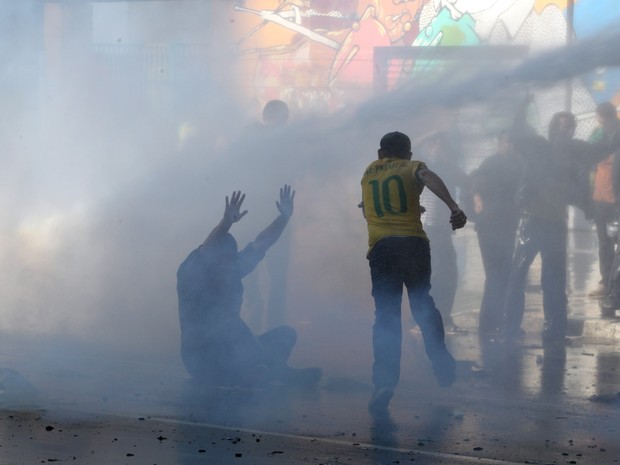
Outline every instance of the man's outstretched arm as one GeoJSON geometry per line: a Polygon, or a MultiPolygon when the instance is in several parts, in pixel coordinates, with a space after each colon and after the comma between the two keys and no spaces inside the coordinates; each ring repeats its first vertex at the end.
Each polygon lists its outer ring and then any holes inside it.
{"type": "Polygon", "coordinates": [[[240,191],[233,191],[230,200],[228,196],[226,196],[226,202],[223,216],[220,222],[211,232],[205,240],[203,244],[204,245],[214,242],[221,238],[229,231],[231,226],[247,214],[247,210],[241,211],[241,206],[245,198],[245,194],[240,191]]]}
{"type": "Polygon", "coordinates": [[[279,201],[276,201],[276,206],[280,214],[269,226],[259,233],[254,242],[254,248],[258,251],[264,253],[279,239],[293,212],[294,208],[294,203],[295,191],[292,191],[290,185],[284,185],[280,190],[279,201]]]}
{"type": "Polygon", "coordinates": [[[465,214],[454,200],[442,179],[435,173],[427,168],[420,168],[417,172],[418,180],[427,187],[439,198],[447,205],[451,212],[450,221],[453,230],[459,229],[465,226],[467,219],[465,214]]]}

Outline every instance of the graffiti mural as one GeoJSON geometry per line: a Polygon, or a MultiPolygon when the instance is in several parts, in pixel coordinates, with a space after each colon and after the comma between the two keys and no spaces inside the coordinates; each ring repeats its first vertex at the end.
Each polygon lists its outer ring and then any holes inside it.
{"type": "MultiPolygon", "coordinates": [[[[373,52],[375,47],[427,46],[527,45],[532,52],[566,44],[568,27],[566,16],[569,0],[247,0],[234,3],[235,49],[247,72],[248,85],[259,103],[275,98],[283,99],[296,108],[308,110],[332,110],[370,95],[374,76],[373,52]]],[[[577,37],[594,33],[620,17],[620,3],[615,0],[576,0],[574,14],[574,29],[577,37]]],[[[595,100],[615,98],[620,83],[616,73],[599,70],[584,83],[595,100]]]]}

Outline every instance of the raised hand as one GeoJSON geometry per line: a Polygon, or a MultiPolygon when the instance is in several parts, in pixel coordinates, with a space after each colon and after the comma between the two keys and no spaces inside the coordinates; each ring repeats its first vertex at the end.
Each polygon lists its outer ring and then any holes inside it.
{"type": "Polygon", "coordinates": [[[247,214],[247,210],[241,211],[241,206],[245,198],[245,194],[240,191],[233,191],[229,202],[229,196],[226,196],[226,204],[224,214],[224,219],[232,223],[238,222],[241,218],[247,214]]]}
{"type": "Polygon", "coordinates": [[[278,210],[282,216],[288,218],[292,215],[294,208],[294,203],[295,191],[292,191],[290,185],[284,185],[280,190],[280,194],[279,201],[276,201],[276,205],[278,210]]]}

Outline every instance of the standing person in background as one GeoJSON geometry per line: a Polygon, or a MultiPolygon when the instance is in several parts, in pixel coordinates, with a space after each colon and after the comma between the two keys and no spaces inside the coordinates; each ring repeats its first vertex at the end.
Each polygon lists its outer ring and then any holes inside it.
{"type": "Polygon", "coordinates": [[[524,161],[524,172],[518,194],[521,216],[505,304],[504,335],[507,341],[513,341],[522,335],[521,326],[524,314],[526,280],[530,266],[539,252],[541,257],[541,281],[544,317],[542,336],[543,346],[564,345],[568,319],[568,300],[566,288],[568,218],[568,204],[581,205],[583,195],[578,188],[578,175],[588,164],[593,165],[602,159],[601,154],[609,154],[612,146],[606,139],[593,144],[574,138],[576,123],[575,115],[566,111],[557,112],[553,115],[548,127],[548,138],[539,135],[527,124],[526,113],[532,98],[529,94],[517,111],[512,135],[515,146],[524,161]]]}
{"type": "MultiPolygon", "coordinates": [[[[443,206],[441,200],[427,191],[422,193],[420,201],[425,210],[422,217],[424,229],[432,239],[432,268],[431,283],[436,303],[441,312],[447,334],[467,334],[466,330],[459,328],[453,320],[452,314],[458,283],[459,276],[457,262],[457,254],[453,241],[453,231],[443,220],[441,212],[443,206]]],[[[448,133],[442,132],[434,134],[423,139],[418,146],[422,155],[433,167],[434,172],[438,173],[444,181],[452,197],[456,199],[456,189],[467,190],[468,176],[458,165],[458,156],[452,148],[448,133]]]]}
{"type": "Polygon", "coordinates": [[[508,133],[503,131],[497,138],[497,152],[485,159],[480,166],[469,175],[471,187],[470,193],[473,203],[473,215],[485,276],[485,281],[479,316],[479,336],[485,340],[498,335],[502,324],[504,300],[510,274],[512,259],[515,243],[515,235],[519,220],[519,209],[515,199],[524,164],[516,152],[508,133]]]}
{"type": "MultiPolygon", "coordinates": [[[[618,217],[618,193],[620,189],[620,165],[616,153],[612,153],[596,165],[592,174],[591,215],[595,225],[598,241],[598,247],[599,269],[601,278],[598,287],[588,295],[592,297],[603,297],[609,288],[609,275],[615,248],[615,239],[607,235],[607,224],[618,217]]],[[[610,102],[605,102],[598,105],[595,111],[599,125],[590,136],[589,141],[595,143],[606,137],[613,137],[620,132],[620,120],[618,119],[616,107],[610,102]]]]}
{"type": "Polygon", "coordinates": [[[371,272],[372,292],[375,303],[375,321],[373,327],[373,344],[374,362],[372,372],[374,392],[369,402],[369,410],[373,416],[385,414],[400,376],[402,333],[401,309],[403,284],[407,289],[412,316],[421,329],[426,353],[432,364],[437,381],[440,386],[450,386],[455,380],[456,362],[445,345],[443,321],[430,294],[431,262],[430,244],[421,222],[420,195],[426,185],[449,209],[452,229],[462,228],[466,223],[466,216],[453,199],[442,180],[422,162],[412,160],[411,143],[409,137],[399,132],[390,132],[381,138],[378,158],[367,167],[362,178],[362,208],[368,226],[369,242],[368,258],[371,272]]]}
{"type": "MultiPolygon", "coordinates": [[[[286,299],[288,284],[288,272],[290,259],[291,239],[292,235],[290,229],[285,230],[278,244],[272,251],[271,255],[267,258],[266,262],[270,283],[270,288],[267,302],[266,323],[268,327],[284,324],[287,320],[286,315],[286,299]]],[[[265,106],[263,110],[263,122],[268,129],[281,130],[288,123],[289,117],[289,107],[283,100],[270,100],[265,106]]]]}
{"type": "MultiPolygon", "coordinates": [[[[290,230],[285,230],[277,245],[273,249],[265,261],[265,266],[269,281],[267,300],[267,304],[260,290],[259,269],[245,278],[246,305],[248,309],[250,325],[255,328],[272,327],[285,324],[286,320],[286,314],[285,310],[288,279],[288,270],[290,258],[291,236],[290,230]]],[[[262,124],[257,124],[250,129],[245,137],[254,138],[254,143],[259,144],[262,150],[274,151],[279,149],[278,142],[281,138],[281,132],[289,119],[289,107],[283,100],[270,100],[265,105],[262,112],[262,124]]]]}

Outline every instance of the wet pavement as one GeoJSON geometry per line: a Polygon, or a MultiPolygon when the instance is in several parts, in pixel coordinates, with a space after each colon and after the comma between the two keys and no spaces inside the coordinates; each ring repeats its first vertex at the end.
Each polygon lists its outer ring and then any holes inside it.
{"type": "MultiPolygon", "coordinates": [[[[308,390],[278,387],[260,391],[224,389],[205,390],[192,384],[175,357],[132,357],[124,353],[110,358],[66,340],[62,361],[52,363],[44,356],[46,341],[6,334],[1,339],[0,388],[0,464],[29,464],[54,462],[88,464],[365,464],[580,464],[601,465],[620,463],[620,337],[617,319],[602,319],[597,301],[586,295],[596,284],[595,236],[591,230],[571,233],[569,282],[570,336],[566,347],[542,348],[540,336],[542,317],[538,261],[530,274],[524,325],[526,336],[518,345],[480,344],[476,330],[481,287],[480,262],[471,229],[457,238],[461,279],[454,319],[468,334],[448,334],[448,344],[458,360],[458,380],[451,388],[438,388],[423,352],[420,333],[413,326],[403,341],[402,377],[386,418],[373,418],[368,414],[370,352],[360,352],[356,358],[331,349],[331,357],[321,357],[324,378],[318,388],[308,390]]],[[[347,332],[332,324],[332,334],[323,330],[324,341],[317,339],[316,352],[326,340],[349,344],[355,334],[365,335],[359,346],[370,345],[368,322],[348,320],[347,332]]]]}

